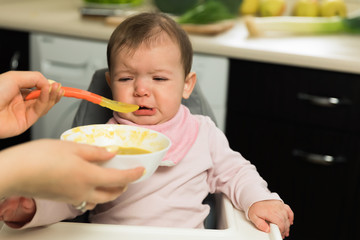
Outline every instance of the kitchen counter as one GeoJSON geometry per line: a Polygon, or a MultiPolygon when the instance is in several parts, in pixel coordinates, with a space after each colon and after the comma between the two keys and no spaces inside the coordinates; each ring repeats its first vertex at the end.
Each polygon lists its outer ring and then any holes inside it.
{"type": "MultiPolygon", "coordinates": [[[[234,28],[222,34],[213,37],[194,35],[190,36],[195,52],[249,60],[260,61],[306,67],[360,74],[360,36],[342,34],[336,35],[304,36],[271,36],[260,38],[248,38],[247,31],[240,18],[234,28]]],[[[61,1],[49,0],[0,0],[0,27],[9,29],[30,31],[31,32],[42,32],[84,38],[107,41],[115,27],[113,26],[107,26],[101,20],[87,19],[82,17],[79,10],[82,0],[65,0],[61,1]]]]}

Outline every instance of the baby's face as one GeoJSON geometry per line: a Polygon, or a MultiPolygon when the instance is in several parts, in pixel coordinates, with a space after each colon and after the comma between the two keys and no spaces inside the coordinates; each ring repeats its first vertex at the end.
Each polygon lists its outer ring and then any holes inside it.
{"type": "Polygon", "coordinates": [[[121,51],[113,57],[112,69],[110,74],[107,76],[107,80],[112,90],[114,100],[139,105],[140,109],[132,113],[119,113],[120,116],[137,124],[146,125],[152,125],[162,123],[167,121],[174,117],[178,110],[181,103],[182,98],[188,98],[196,81],[195,73],[191,73],[185,78],[179,47],[166,34],[149,46],[142,45],[137,49],[133,55],[127,53],[127,51],[121,51]]]}

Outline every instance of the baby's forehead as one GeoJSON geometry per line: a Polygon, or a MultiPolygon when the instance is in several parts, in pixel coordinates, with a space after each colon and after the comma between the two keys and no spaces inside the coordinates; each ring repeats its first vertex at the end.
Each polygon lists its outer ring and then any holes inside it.
{"type": "Polygon", "coordinates": [[[135,44],[130,41],[129,42],[124,44],[117,49],[115,55],[119,55],[119,54],[123,55],[131,56],[137,52],[139,50],[149,50],[153,48],[160,47],[166,47],[170,44],[173,44],[179,51],[180,53],[180,46],[178,41],[170,36],[165,32],[162,32],[162,33],[155,35],[145,39],[142,41],[135,44]]]}

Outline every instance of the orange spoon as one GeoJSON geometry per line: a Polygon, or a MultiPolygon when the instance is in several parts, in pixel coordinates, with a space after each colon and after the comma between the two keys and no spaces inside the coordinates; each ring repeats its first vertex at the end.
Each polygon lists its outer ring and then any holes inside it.
{"type": "MultiPolygon", "coordinates": [[[[140,107],[137,105],[124,103],[112,100],[109,99],[96,94],[91,92],[80,89],[68,87],[62,87],[60,88],[64,90],[64,96],[67,97],[71,97],[86,100],[104,107],[106,107],[114,111],[126,113],[135,111],[140,107]]],[[[35,90],[31,92],[25,97],[25,100],[29,100],[38,98],[40,94],[41,90],[35,90]]]]}

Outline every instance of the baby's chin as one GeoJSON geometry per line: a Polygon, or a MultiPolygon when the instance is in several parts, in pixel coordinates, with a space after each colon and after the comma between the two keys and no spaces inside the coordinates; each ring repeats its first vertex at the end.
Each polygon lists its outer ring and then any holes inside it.
{"type": "Polygon", "coordinates": [[[156,117],[152,116],[138,116],[133,114],[126,113],[128,114],[122,114],[121,118],[125,119],[135,124],[140,125],[155,125],[159,123],[160,122],[156,117]]]}
{"type": "Polygon", "coordinates": [[[166,119],[160,118],[157,116],[136,116],[128,120],[138,125],[155,125],[159,124],[164,123],[170,120],[171,119],[166,119]]]}
{"type": "Polygon", "coordinates": [[[154,119],[149,119],[149,116],[148,118],[144,117],[140,117],[140,119],[138,118],[134,121],[133,122],[138,125],[156,125],[161,123],[162,122],[154,119]]]}
{"type": "Polygon", "coordinates": [[[119,116],[122,118],[132,122],[135,124],[140,125],[155,125],[167,122],[168,121],[175,116],[166,116],[162,115],[160,111],[154,110],[156,111],[148,111],[148,112],[141,110],[139,111],[140,110],[130,113],[119,113],[119,116]]]}

